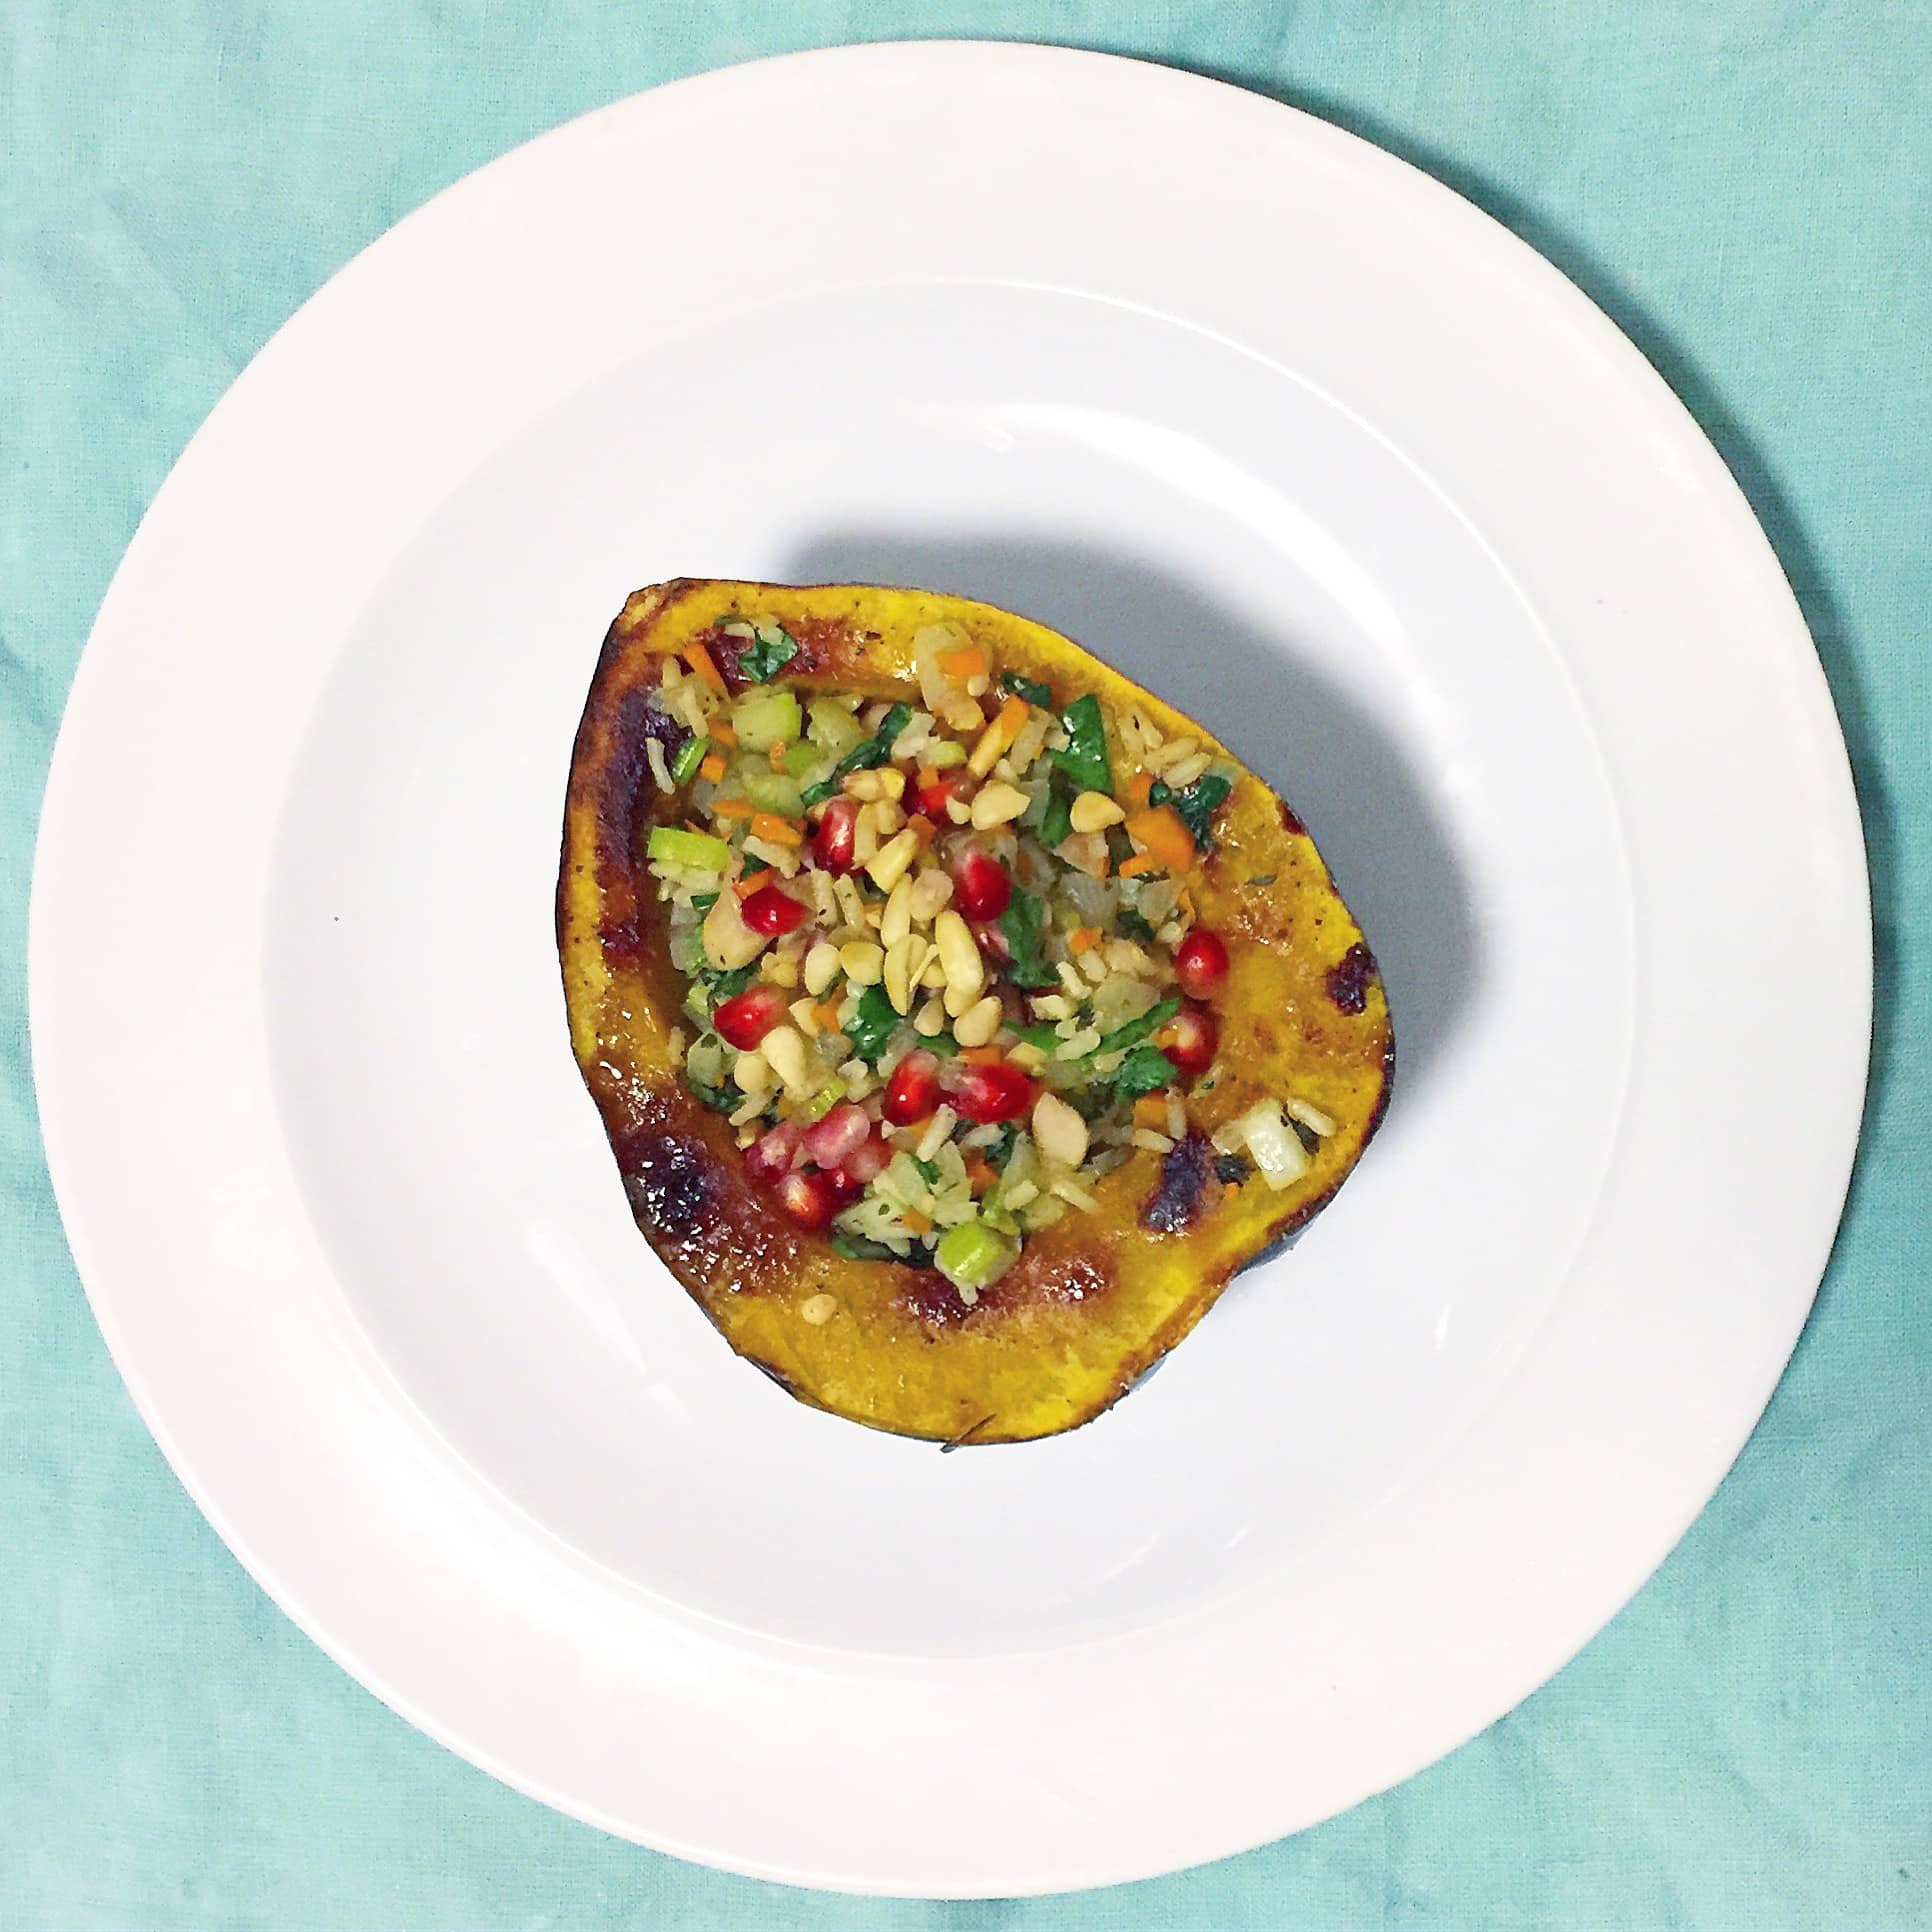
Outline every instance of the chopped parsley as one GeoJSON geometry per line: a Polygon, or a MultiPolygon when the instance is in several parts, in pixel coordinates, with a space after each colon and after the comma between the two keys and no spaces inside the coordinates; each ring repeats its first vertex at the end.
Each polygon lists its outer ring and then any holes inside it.
{"type": "Polygon", "coordinates": [[[1115,1099],[1126,1099],[1170,1086],[1179,1078],[1178,1070],[1165,1053],[1152,1045],[1143,1044],[1132,1048],[1113,1076],[1112,1083],[1115,1099]]]}
{"type": "Polygon", "coordinates": [[[1220,774],[1208,773],[1184,791],[1176,792],[1162,780],[1154,780],[1148,800],[1151,806],[1171,805],[1187,826],[1199,850],[1205,852],[1213,849],[1212,820],[1233,789],[1231,782],[1220,774]]]}
{"type": "Polygon", "coordinates": [[[1180,1011],[1181,1001],[1176,996],[1159,1001],[1135,1019],[1127,1022],[1102,1037],[1095,1053],[1107,1053],[1131,1048],[1150,1037],[1156,1029],[1180,1011]]]}
{"type": "Polygon", "coordinates": [[[1069,741],[1066,747],[1053,753],[1054,762],[1070,776],[1079,790],[1112,793],[1112,775],[1106,740],[1104,720],[1098,697],[1089,692],[1076,699],[1062,714],[1061,722],[1069,741]]]}
{"type": "Polygon", "coordinates": [[[1019,696],[1031,704],[1051,711],[1053,704],[1052,690],[1046,683],[1028,678],[1017,672],[1009,670],[1002,673],[999,682],[1001,691],[1019,696]]]}
{"type": "Polygon", "coordinates": [[[855,1014],[843,1028],[856,1056],[871,1063],[876,1063],[900,1017],[893,1007],[882,985],[875,983],[864,988],[855,1014]]]}
{"type": "Polygon", "coordinates": [[[998,923],[1010,953],[1009,974],[1014,984],[1024,989],[1059,986],[1058,975],[1045,959],[1042,935],[1045,911],[1042,901],[1034,894],[1016,886],[998,923]]]}
{"type": "Polygon", "coordinates": [[[739,653],[737,663],[740,674],[751,682],[768,682],[785,665],[798,655],[800,646],[783,628],[774,624],[763,624],[756,628],[753,642],[739,653]]]}

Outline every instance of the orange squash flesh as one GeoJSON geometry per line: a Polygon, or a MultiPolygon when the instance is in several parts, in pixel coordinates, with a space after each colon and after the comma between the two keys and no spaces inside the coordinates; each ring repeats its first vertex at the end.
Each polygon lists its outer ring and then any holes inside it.
{"type": "Polygon", "coordinates": [[[992,606],[916,590],[851,585],[791,586],[678,579],[635,592],[608,633],[573,752],[557,903],[559,945],[573,1050],[604,1123],[639,1229],[732,1346],[804,1401],[880,1429],[949,1442],[1012,1442],[1062,1432],[1099,1414],[1194,1327],[1236,1271],[1301,1226],[1334,1195],[1377,1127],[1388,1097],[1394,1046],[1385,991],[1365,941],[1298,818],[1208,733],[1058,633],[992,606]],[[1140,1150],[1094,1185],[1096,1206],[1028,1236],[1021,1258],[969,1308],[936,1270],[841,1256],[824,1236],[800,1231],[746,1175],[732,1126],[688,1093],[670,1050],[684,995],[643,848],[652,824],[683,819],[649,773],[650,697],[669,658],[730,680],[733,619],[779,623],[801,646],[780,677],[800,692],[852,691],[919,702],[911,639],[926,625],[951,623],[996,667],[1050,683],[1060,703],[1093,691],[1110,717],[1136,706],[1169,737],[1187,735],[1240,774],[1216,824],[1216,846],[1186,872],[1199,919],[1228,942],[1230,977],[1219,997],[1221,1078],[1189,1099],[1190,1137],[1166,1155],[1140,1150]],[[1334,1119],[1304,1175],[1278,1193],[1256,1178],[1231,1191],[1215,1178],[1207,1135],[1259,1099],[1295,1095],[1334,1119]],[[804,1305],[828,1294],[837,1306],[829,1320],[807,1321],[804,1305]]]}

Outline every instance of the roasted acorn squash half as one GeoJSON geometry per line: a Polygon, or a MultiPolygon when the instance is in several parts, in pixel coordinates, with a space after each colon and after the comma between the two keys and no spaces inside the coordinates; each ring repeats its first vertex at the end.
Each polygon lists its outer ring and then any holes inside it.
{"type": "Polygon", "coordinates": [[[1202,728],[1053,630],[988,605],[905,588],[677,580],[634,593],[606,637],[572,756],[556,913],[571,1040],[642,1233],[730,1344],[801,1400],[880,1429],[958,1444],[1040,1438],[1092,1419],[1190,1331],[1231,1277],[1328,1203],[1375,1131],[1388,1097],[1394,1050],[1386,995],[1368,946],[1296,815],[1202,728]]]}

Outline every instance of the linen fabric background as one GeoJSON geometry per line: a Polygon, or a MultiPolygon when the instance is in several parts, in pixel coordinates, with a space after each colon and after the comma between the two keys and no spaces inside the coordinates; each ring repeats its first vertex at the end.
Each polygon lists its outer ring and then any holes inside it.
{"type": "Polygon", "coordinates": [[[963,1932],[1287,1928],[1897,1928],[1932,1924],[1932,1332],[1925,1310],[1932,1194],[1932,679],[1932,9],[1921,0],[1089,0],[665,0],[329,0],[10,0],[0,15],[0,1475],[0,1925],[9,1928],[963,1928],[963,1932]],[[1658,363],[1730,462],[1784,560],[1825,661],[1857,770],[1874,872],[1880,961],[1873,1093],[1847,1223],[1797,1358],[1738,1467],[1660,1575],[1558,1679],[1442,1765],[1319,1829],[1210,1868],[1095,1895],[944,1906],[811,1895],[710,1873],[614,1841],[511,1793],[425,1740],[345,1677],[272,1609],[186,1500],[124,1396],[81,1295],[50,1196],[36,1129],[24,1021],[23,940],[35,812],[64,695],[98,600],[140,514],[190,434],[266,337],[345,259],[434,191],[556,121],[666,79],[753,56],[839,41],[948,35],[1055,40],[1157,58],[1238,81],[1326,116],[1420,164],[1493,212],[1575,278],[1658,363]]]}

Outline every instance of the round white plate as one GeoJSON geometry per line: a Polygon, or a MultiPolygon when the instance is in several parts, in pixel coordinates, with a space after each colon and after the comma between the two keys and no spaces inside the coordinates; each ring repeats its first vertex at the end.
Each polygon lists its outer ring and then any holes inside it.
{"type": "Polygon", "coordinates": [[[468,1758],[563,1810],[682,1856],[804,1884],[927,1895],[1009,1894],[1127,1879],[1256,1845],[1405,1777],[1490,1722],[1571,1656],[1637,1587],[1709,1496],[1764,1404],[1804,1317],[1836,1223],[1860,1111],[1869,1017],[1868,913],[1859,829],[1837,724],[1797,609],[1737,490],[1680,406],[1607,320],[1525,246],[1434,182],[1328,125],[1206,80],[1084,53],[995,45],[905,45],[809,54],[673,85],[563,127],[443,194],[348,266],[269,344],[194,439],[129,549],[81,666],[46,796],[32,928],[33,1037],[49,1158],[83,1278],[133,1396],[197,1502],[280,1605],[380,1697],[468,1758]],[[1253,1272],[1155,1380],[1093,1426],[1044,1444],[946,1455],[806,1411],[733,1358],[639,1240],[567,1048],[549,910],[569,742],[604,625],[633,585],[676,573],[917,581],[1012,605],[1068,630],[1225,734],[1309,819],[1386,966],[1402,1059],[1394,1110],[1359,1174],[1293,1253],[1253,1272]]]}

